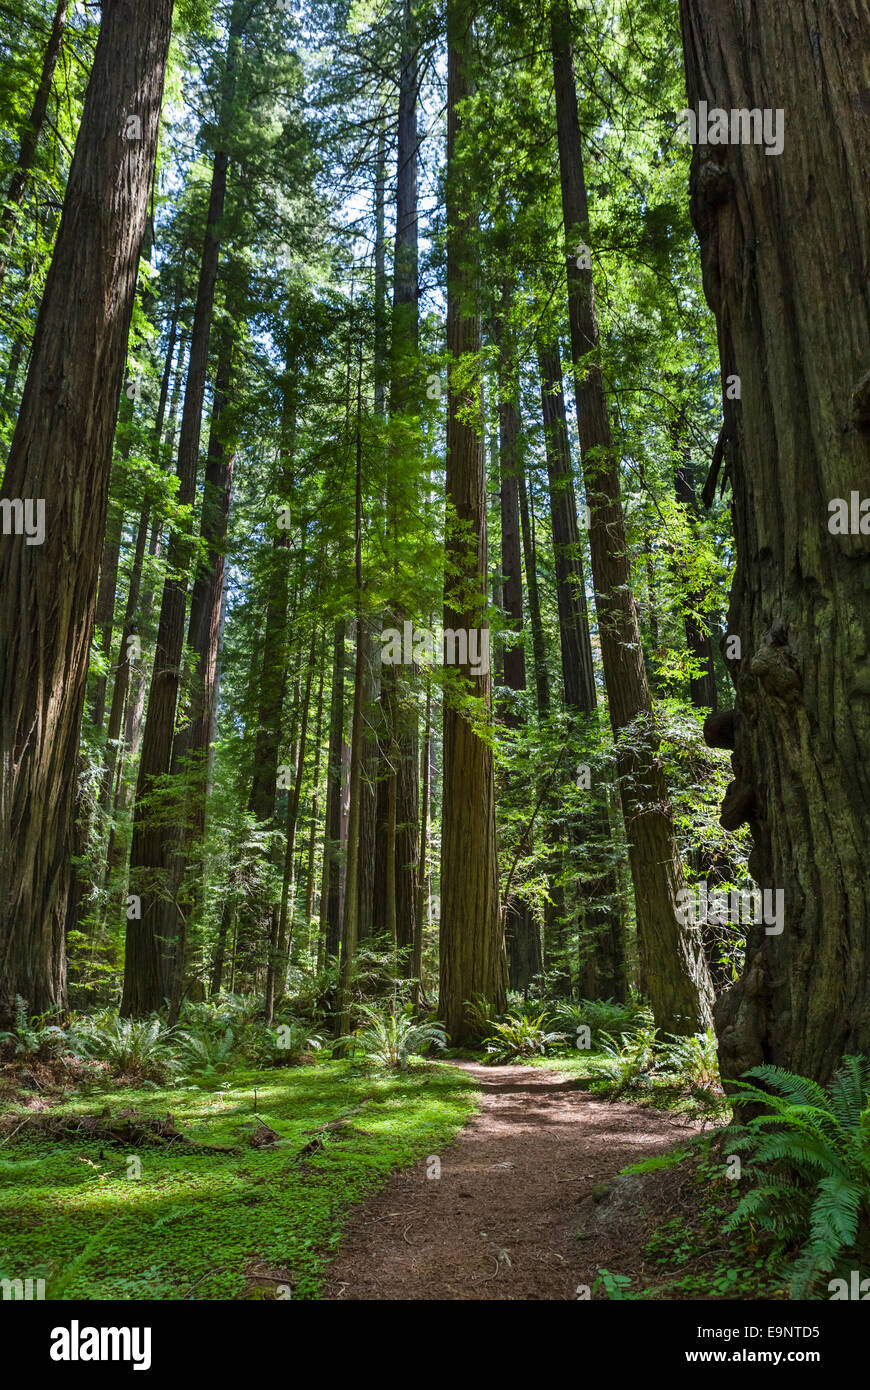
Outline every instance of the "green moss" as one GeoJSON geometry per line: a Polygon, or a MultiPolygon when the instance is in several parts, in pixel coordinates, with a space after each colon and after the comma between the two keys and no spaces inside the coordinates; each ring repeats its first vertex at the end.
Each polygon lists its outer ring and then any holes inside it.
{"type": "Polygon", "coordinates": [[[165,1151],[148,1145],[130,1152],[141,1162],[141,1177],[128,1177],[128,1155],[116,1145],[84,1139],[24,1138],[27,1129],[0,1150],[0,1277],[45,1277],[48,1299],[231,1299],[243,1293],[251,1264],[283,1270],[296,1300],[318,1298],[326,1262],[332,1257],[353,1207],[398,1167],[409,1166],[444,1150],[476,1106],[477,1086],[465,1073],[447,1066],[419,1065],[399,1076],[371,1073],[348,1061],[326,1061],[307,1067],[235,1072],[218,1089],[113,1087],[80,1096],[54,1108],[53,1114],[96,1113],[108,1104],[114,1111],[134,1105],[143,1115],[173,1115],[177,1127],[187,1138],[235,1147],[229,1154],[165,1151]],[[300,1163],[298,1156],[312,1138],[311,1131],[359,1105],[341,1129],[326,1130],[324,1147],[300,1163]],[[247,1142],[259,1120],[280,1134],[280,1142],[260,1149],[247,1142]]]}

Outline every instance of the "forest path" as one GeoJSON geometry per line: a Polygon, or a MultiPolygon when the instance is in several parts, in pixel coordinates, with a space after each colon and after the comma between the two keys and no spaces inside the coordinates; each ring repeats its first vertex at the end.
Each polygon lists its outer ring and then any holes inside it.
{"type": "Polygon", "coordinates": [[[673,1115],[634,1105],[596,1100],[558,1072],[517,1065],[495,1066],[458,1062],[482,1087],[479,1109],[441,1158],[441,1179],[428,1179],[426,1161],[393,1175],[386,1187],[366,1201],[352,1217],[337,1256],[329,1268],[323,1297],[334,1300],[482,1300],[577,1299],[577,1285],[593,1285],[600,1266],[617,1273],[639,1268],[638,1215],[659,1222],[656,1214],[630,1210],[632,1199],[597,1205],[592,1192],[626,1165],[659,1153],[690,1137],[700,1126],[673,1115]],[[612,1217],[600,1219],[613,1206],[612,1217]]]}

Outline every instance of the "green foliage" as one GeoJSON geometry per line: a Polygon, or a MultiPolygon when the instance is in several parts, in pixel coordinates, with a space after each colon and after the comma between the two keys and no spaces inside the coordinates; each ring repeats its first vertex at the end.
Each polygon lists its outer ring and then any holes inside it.
{"type": "Polygon", "coordinates": [[[494,1024],[491,1034],[485,1041],[485,1049],[490,1061],[494,1063],[528,1059],[532,1057],[546,1055],[565,1043],[564,1034],[548,1029],[549,1020],[545,1011],[534,1017],[509,1018],[494,1024]]]}
{"type": "Polygon", "coordinates": [[[756,1066],[745,1073],[772,1091],[745,1081],[731,1083],[736,1090],[734,1105],[763,1107],[732,1142],[734,1149],[747,1149],[752,1155],[750,1175],[755,1183],[725,1224],[728,1231],[753,1222],[773,1236],[781,1248],[801,1247],[791,1267],[790,1286],[792,1298],[808,1297],[823,1275],[831,1273],[849,1258],[866,1259],[870,1254],[870,1062],[861,1056],[847,1055],[827,1087],[773,1065],[756,1066]]]}
{"type": "Polygon", "coordinates": [[[277,1285],[287,1282],[296,1301],[319,1298],[325,1272],[353,1207],[384,1184],[394,1168],[412,1165],[449,1144],[474,1108],[475,1081],[450,1066],[402,1073],[364,1072],[352,1062],[321,1060],[311,1067],[234,1071],[223,1079],[221,1089],[130,1087],[119,1096],[117,1083],[61,1103],[55,1113],[73,1116],[132,1104],[140,1115],[162,1119],[169,1110],[182,1134],[227,1148],[225,1152],[192,1156],[175,1145],[141,1148],[141,1174],[131,1177],[126,1150],[86,1137],[28,1135],[25,1125],[0,1152],[9,1165],[0,1167],[0,1278],[27,1273],[47,1279],[47,1298],[102,1300],[223,1300],[276,1297],[277,1285]],[[313,1131],[346,1111],[368,1108],[359,1135],[349,1126],[330,1147],[301,1162],[288,1161],[309,1143],[313,1131]],[[253,1126],[260,1120],[271,1126],[284,1142],[259,1148],[249,1145],[253,1126]],[[252,1253],[258,1266],[277,1272],[271,1280],[251,1280],[252,1253]]]}
{"type": "Polygon", "coordinates": [[[629,1036],[638,1030],[652,1025],[652,1015],[650,1009],[635,997],[623,1003],[617,1003],[611,999],[601,1000],[560,1001],[551,1005],[552,1020],[568,1034],[575,1034],[583,1026],[589,1027],[592,1043],[598,1045],[605,1035],[609,1036],[618,1033],[629,1036]]]}
{"type": "Polygon", "coordinates": [[[483,995],[477,994],[464,1003],[465,1012],[473,1035],[478,1038],[485,1038],[496,1024],[497,1018],[497,1012],[493,1003],[485,999],[483,995]]]}
{"type": "Polygon", "coordinates": [[[76,1050],[87,1057],[108,1062],[113,1069],[125,1076],[147,1077],[157,1080],[163,1079],[176,1067],[171,1045],[172,1031],[158,1018],[142,1019],[122,1018],[108,1009],[92,1016],[81,1019],[72,1031],[76,1050]]]}
{"type": "Polygon", "coordinates": [[[427,1053],[434,1047],[444,1049],[447,1043],[447,1036],[442,1026],[434,1021],[416,1021],[409,1010],[397,1012],[379,1010],[370,1006],[358,1005],[359,1011],[368,1022],[366,1026],[357,1029],[354,1034],[354,1050],[359,1051],[371,1062],[380,1067],[403,1071],[407,1069],[410,1057],[427,1053]]]}
{"type": "Polygon", "coordinates": [[[198,1077],[208,1080],[227,1073],[232,1066],[237,1049],[237,1043],[232,1029],[227,1027],[223,1033],[178,1031],[174,1039],[177,1055],[176,1065],[181,1075],[198,1077]]]}
{"type": "Polygon", "coordinates": [[[599,1268],[597,1277],[593,1285],[593,1291],[603,1291],[609,1301],[622,1301],[634,1299],[638,1295],[628,1292],[632,1281],[629,1276],[613,1273],[604,1268],[599,1268]]]}
{"type": "Polygon", "coordinates": [[[617,1096],[640,1089],[650,1090],[652,1085],[651,1074],[655,1065],[655,1046],[657,1038],[657,1029],[644,1025],[631,1034],[623,1034],[618,1040],[606,1032],[602,1033],[602,1058],[594,1060],[590,1068],[592,1075],[608,1082],[610,1094],[617,1096]]]}
{"type": "Polygon", "coordinates": [[[12,1030],[0,1032],[0,1054],[4,1049],[14,1057],[26,1057],[42,1060],[71,1050],[71,1041],[64,1029],[54,1024],[45,1023],[49,1014],[28,1017],[25,1001],[20,996],[16,996],[16,1011],[15,1024],[12,1030]]]}
{"type": "Polygon", "coordinates": [[[291,1020],[274,1028],[264,1028],[255,1049],[255,1060],[262,1065],[283,1065],[296,1063],[310,1054],[314,1054],[326,1046],[327,1040],[325,1035],[312,1029],[305,1020],[291,1020]]]}
{"type": "Polygon", "coordinates": [[[666,1043],[658,1043],[656,1071],[661,1075],[678,1079],[702,1090],[711,1090],[719,1085],[718,1055],[716,1038],[712,1028],[703,1033],[686,1036],[669,1035],[673,1041],[666,1043]]]}

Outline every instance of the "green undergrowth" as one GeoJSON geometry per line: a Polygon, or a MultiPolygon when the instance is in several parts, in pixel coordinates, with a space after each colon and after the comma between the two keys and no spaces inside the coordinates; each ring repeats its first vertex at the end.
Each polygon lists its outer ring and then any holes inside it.
{"type": "Polygon", "coordinates": [[[651,1076],[643,1079],[645,1084],[622,1089],[613,1079],[599,1073],[603,1054],[593,1048],[587,1051],[575,1050],[532,1059],[524,1059],[521,1064],[551,1070],[573,1080],[578,1087],[606,1100],[618,1100],[684,1115],[690,1118],[703,1118],[718,1124],[730,1120],[732,1112],[728,1099],[720,1090],[694,1085],[690,1077],[651,1076]]]}
{"type": "Polygon", "coordinates": [[[142,1116],[164,1119],[168,1111],[186,1139],[229,1147],[227,1154],[148,1144],[132,1149],[92,1137],[27,1136],[27,1125],[0,1145],[0,1278],[45,1278],[47,1299],[198,1300],[292,1296],[252,1282],[252,1271],[273,1270],[295,1299],[318,1299],[325,1266],[335,1251],[353,1206],[384,1182],[391,1171],[441,1153],[476,1107],[477,1084],[457,1068],[415,1061],[406,1073],[387,1075],[346,1060],[289,1068],[233,1072],[212,1088],[109,1085],[52,1106],[52,1116],[135,1110],[142,1116]],[[261,1123],[277,1133],[278,1141],[255,1147],[250,1138],[261,1123]],[[344,1124],[318,1130],[348,1113],[344,1124]]]}
{"type": "Polygon", "coordinates": [[[739,1186],[727,1176],[732,1134],[730,1130],[705,1133],[666,1152],[625,1167],[619,1176],[642,1175],[647,1186],[633,1197],[636,1205],[656,1204],[656,1185],[661,1181],[666,1185],[658,1199],[664,1210],[678,1208],[674,1215],[660,1223],[641,1249],[643,1276],[600,1269],[594,1292],[602,1293],[610,1300],[667,1301],[731,1299],[777,1301],[787,1297],[783,1254],[750,1223],[736,1233],[725,1229],[739,1199],[739,1186]]]}

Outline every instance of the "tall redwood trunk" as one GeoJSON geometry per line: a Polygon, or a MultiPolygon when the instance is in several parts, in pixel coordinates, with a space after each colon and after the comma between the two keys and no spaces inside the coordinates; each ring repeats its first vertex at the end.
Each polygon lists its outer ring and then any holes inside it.
{"type": "Polygon", "coordinates": [[[781,932],[750,928],[744,974],[716,1005],[722,1072],[728,1079],[765,1060],[825,1081],[844,1053],[870,1053],[870,864],[867,853],[870,800],[870,612],[867,583],[870,542],[866,531],[832,532],[831,501],[870,497],[870,298],[868,292],[870,185],[867,96],[870,86],[870,9],[866,3],[781,5],[773,0],[683,1],[681,11],[689,104],[778,111],[784,120],[784,144],[779,155],[752,144],[696,146],[691,169],[691,213],[700,238],[705,295],[717,318],[737,557],[727,629],[741,638],[741,656],[729,662],[737,703],[729,739],[735,776],[722,807],[722,823],[730,828],[748,820],[755,843],[749,869],[762,888],[784,893],[781,932]],[[731,375],[740,377],[740,400],[724,389],[731,375]]]}
{"type": "Polygon", "coordinates": [[[342,785],[341,766],[344,741],[344,705],[346,620],[339,620],[334,627],[329,743],[327,769],[326,813],[320,912],[321,933],[323,949],[328,957],[338,955],[341,938],[341,805],[342,785]]]}
{"type": "Polygon", "coordinates": [[[363,712],[364,670],[368,642],[362,607],[363,587],[362,552],[362,346],[360,341],[357,381],[355,484],[355,672],[350,749],[346,885],[336,1029],[338,1037],[346,1037],[351,1032],[351,988],[357,945],[359,897],[358,892],[360,801],[363,748],[362,717],[363,712]]]}
{"type": "MultiPolygon", "coordinates": [[[[396,208],[389,407],[394,429],[401,431],[401,444],[391,443],[388,507],[388,526],[393,534],[393,544],[408,521],[404,513],[407,483],[403,486],[401,473],[408,469],[406,451],[412,456],[421,445],[415,419],[419,396],[418,321],[418,144],[417,121],[418,77],[412,0],[405,0],[397,133],[396,208]]],[[[384,926],[397,945],[409,951],[402,961],[406,973],[411,974],[411,949],[416,935],[419,841],[419,754],[417,710],[413,690],[415,667],[401,673],[396,665],[384,667],[381,674],[383,702],[388,733],[387,854],[391,857],[386,870],[384,926]]],[[[407,614],[398,594],[391,604],[390,623],[401,630],[407,614]]]]}
{"type": "Polygon", "coordinates": [[[175,900],[164,907],[163,932],[174,943],[170,989],[170,1022],[177,1018],[182,999],[188,926],[203,903],[205,870],[201,847],[206,827],[206,804],[211,733],[216,715],[219,643],[225,568],[225,553],[235,457],[235,440],[228,435],[224,416],[231,386],[234,331],[230,328],[222,345],[217,368],[205,476],[200,535],[205,554],[195,577],[188,624],[187,646],[196,667],[190,680],[190,700],[187,723],[175,733],[171,771],[188,779],[181,802],[182,818],[174,833],[177,844],[174,860],[170,865],[175,900]]]}
{"type": "MultiPolygon", "coordinates": [[[[462,105],[472,91],[469,71],[473,11],[469,0],[448,0],[447,263],[447,346],[449,359],[446,483],[447,501],[458,523],[447,526],[444,629],[488,631],[486,615],[487,591],[487,498],[479,383],[468,379],[468,358],[480,351],[479,290],[475,243],[477,222],[471,177],[461,161],[462,105]]],[[[476,732],[467,703],[469,696],[488,714],[492,702],[489,670],[474,675],[468,663],[457,666],[455,687],[444,691],[444,723],[439,1010],[454,1044],[466,1041],[472,1029],[465,1004],[479,994],[501,1011],[505,1006],[507,977],[506,954],[498,900],[493,753],[489,744],[476,732]]]]}
{"type": "Polygon", "coordinates": [[[592,270],[583,268],[576,248],[581,237],[588,246],[590,232],[574,74],[570,11],[564,0],[555,0],[550,17],[564,223],[569,252],[567,259],[570,324],[578,422],[587,501],[592,515],[590,546],[603,667],[614,736],[637,913],[639,951],[657,1025],[665,1032],[684,1034],[707,1028],[711,1021],[712,990],[698,930],[678,919],[678,894],[685,884],[661,762],[650,693],[645,670],[627,549],[618,460],[612,444],[609,414],[599,356],[599,337],[592,270]]]}
{"type": "MultiPolygon", "coordinates": [[[[500,491],[502,606],[506,613],[508,628],[514,639],[505,648],[503,656],[503,682],[511,691],[520,692],[526,689],[525,649],[522,640],[524,620],[518,472],[520,467],[519,377],[509,333],[508,317],[510,306],[510,289],[505,285],[502,296],[502,315],[499,325],[498,413],[499,419],[499,471],[500,491]]],[[[517,721],[517,711],[509,707],[504,716],[509,724],[517,721]]]]}
{"type": "MultiPolygon", "coordinates": [[[[498,356],[498,395],[502,605],[514,643],[503,651],[503,684],[517,694],[526,690],[525,648],[523,644],[524,618],[519,479],[523,467],[519,397],[519,373],[510,326],[511,293],[507,283],[502,288],[500,317],[497,324],[498,356]]],[[[543,961],[540,928],[530,904],[511,895],[502,905],[511,989],[527,991],[533,977],[542,971],[543,961]]],[[[501,716],[506,724],[518,727],[523,722],[520,708],[507,702],[501,716]]]]}
{"type": "MultiPolygon", "coordinates": [[[[116,765],[119,759],[119,743],[130,682],[132,652],[131,639],[139,632],[138,616],[144,564],[151,510],[151,498],[147,494],[142,504],[136,536],[136,544],[130,574],[126,607],[113,683],[106,740],[105,767],[101,797],[102,808],[107,811],[111,804],[116,765]]],[[[173,309],[154,431],[154,459],[159,463],[162,451],[161,446],[170,386],[180,310],[180,288],[178,289],[173,309]]],[[[183,356],[183,341],[178,366],[183,356]]]]}
{"type": "MultiPolygon", "coordinates": [[[[126,937],[123,1014],[141,1016],[161,1007],[168,986],[161,930],[167,886],[166,831],[149,800],[161,777],[169,773],[182,659],[188,594],[187,576],[193,557],[193,540],[188,528],[175,528],[168,547],[168,572],[164,587],[140,759],[130,858],[130,893],[138,899],[141,917],[129,921],[126,937]]],[[[228,147],[240,34],[243,20],[241,0],[234,0],[221,93],[219,122],[193,324],[177,460],[179,506],[194,507],[203,409],[229,162],[228,147]]]]}
{"type": "Polygon", "coordinates": [[[12,1019],[16,992],[34,1013],[65,1003],[64,927],[70,873],[69,852],[75,796],[76,753],[84,699],[101,553],[105,528],[113,440],[124,371],[126,348],[153,169],[172,16],[172,0],[107,0],[67,187],[63,214],[39,313],[29,370],[0,499],[42,499],[45,504],[45,537],[42,545],[29,545],[24,534],[0,537],[0,888],[0,1025],[12,1019]],[[127,116],[134,111],[140,120],[139,139],[125,138],[127,116]]]}
{"type": "MultiPolygon", "coordinates": [[[[560,643],[565,707],[580,721],[597,714],[597,697],[584,575],[558,341],[537,344],[560,631],[560,643]]],[[[578,988],[582,997],[623,999],[627,989],[624,928],[617,879],[612,869],[583,880],[579,897],[582,916],[578,988]]],[[[587,842],[593,846],[584,866],[587,872],[596,870],[595,858],[609,851],[611,839],[607,805],[600,788],[589,788],[595,802],[572,828],[574,843],[579,854],[587,842]]],[[[559,906],[564,910],[564,893],[559,906]]]]}
{"type": "Polygon", "coordinates": [[[517,478],[522,542],[526,576],[537,706],[539,718],[544,718],[550,712],[550,689],[545,638],[541,613],[537,571],[536,540],[532,532],[528,490],[524,462],[521,458],[517,478]]]}
{"type": "Polygon", "coordinates": [[[558,341],[539,345],[538,354],[557,592],[564,694],[565,704],[572,710],[590,712],[596,708],[597,700],[574,484],[570,453],[558,341]]]}

